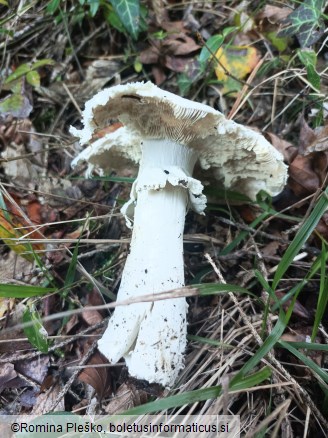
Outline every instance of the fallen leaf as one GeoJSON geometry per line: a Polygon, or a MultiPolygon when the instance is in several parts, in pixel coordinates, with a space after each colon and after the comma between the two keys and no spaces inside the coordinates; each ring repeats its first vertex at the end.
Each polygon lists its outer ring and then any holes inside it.
{"type": "Polygon", "coordinates": [[[222,92],[225,94],[234,94],[241,88],[241,84],[236,79],[241,80],[247,76],[259,62],[260,57],[257,51],[254,47],[244,46],[221,46],[215,54],[215,71],[217,79],[222,82],[223,86],[222,92]]]}
{"type": "Polygon", "coordinates": [[[13,364],[11,363],[5,363],[7,364],[3,364],[0,368],[0,389],[7,387],[7,383],[16,378],[17,376],[17,372],[16,372],[13,364]]]}
{"type": "Polygon", "coordinates": [[[30,114],[33,109],[32,105],[30,104],[29,99],[25,96],[21,94],[12,94],[0,100],[0,119],[4,120],[8,116],[12,116],[16,118],[27,118],[30,114]]]}
{"type": "MultiPolygon", "coordinates": [[[[308,320],[311,318],[311,314],[297,299],[294,305],[292,314],[303,320],[308,320]]],[[[287,311],[287,310],[291,304],[291,299],[288,299],[282,306],[285,311],[287,311]]],[[[279,299],[283,299],[286,294],[285,293],[280,291],[276,291],[275,293],[276,295],[279,299]]]]}
{"type": "Polygon", "coordinates": [[[262,251],[261,251],[264,256],[274,256],[277,254],[277,250],[278,250],[281,244],[277,241],[271,241],[262,248],[262,251]]]}
{"type": "Polygon", "coordinates": [[[49,367],[50,365],[50,361],[49,356],[45,355],[41,356],[33,359],[20,361],[15,364],[15,368],[18,372],[27,377],[31,379],[40,385],[41,385],[48,372],[49,367]]]}
{"type": "Polygon", "coordinates": [[[319,40],[319,38],[325,33],[325,26],[322,11],[324,8],[325,0],[304,0],[295,10],[291,12],[285,20],[282,23],[288,25],[278,33],[278,36],[291,36],[295,35],[297,38],[301,47],[309,47],[319,40]]]}
{"type": "MultiPolygon", "coordinates": [[[[57,384],[53,386],[47,391],[38,395],[34,406],[29,415],[42,415],[48,413],[53,408],[53,404],[57,399],[62,389],[58,382],[57,384]]],[[[65,401],[63,396],[53,410],[55,412],[60,412],[65,411],[65,401]]]]}
{"type": "Polygon", "coordinates": [[[92,326],[96,324],[101,322],[103,319],[103,317],[98,310],[93,310],[91,306],[85,306],[82,315],[83,320],[90,326],[92,326]]]}
{"type": "Polygon", "coordinates": [[[282,139],[276,135],[270,132],[268,132],[264,133],[264,135],[269,142],[282,154],[286,163],[291,163],[296,156],[298,152],[298,149],[289,142],[282,139]]]}
{"type": "Polygon", "coordinates": [[[108,365],[108,361],[97,351],[91,358],[88,362],[86,366],[79,375],[78,378],[80,381],[90,385],[94,388],[99,398],[101,399],[107,394],[111,393],[111,376],[110,369],[107,365],[108,365]],[[96,365],[101,365],[97,367],[96,365]]]}
{"type": "Polygon", "coordinates": [[[292,162],[289,167],[289,176],[288,185],[297,196],[302,197],[313,193],[319,188],[320,182],[318,175],[314,172],[310,158],[297,155],[295,159],[292,162]]]}
{"type": "Polygon", "coordinates": [[[112,399],[105,408],[106,413],[111,415],[126,411],[136,406],[140,406],[148,401],[148,396],[146,392],[140,389],[135,388],[132,384],[123,383],[119,388],[112,399]]]}
{"type": "Polygon", "coordinates": [[[312,153],[317,152],[323,152],[328,151],[328,124],[324,126],[313,129],[309,126],[303,118],[301,122],[300,139],[300,153],[306,156],[312,153]]]}
{"type": "Polygon", "coordinates": [[[270,5],[265,5],[264,7],[257,16],[256,18],[259,20],[267,19],[270,23],[275,24],[280,22],[288,17],[292,11],[290,8],[285,7],[281,7],[270,5]]]}
{"type": "Polygon", "coordinates": [[[184,33],[180,32],[182,33],[176,34],[171,34],[163,41],[163,45],[167,51],[171,54],[176,56],[187,55],[196,51],[200,49],[199,45],[195,43],[195,41],[184,33]]]}
{"type": "Polygon", "coordinates": [[[31,239],[44,239],[43,235],[38,231],[33,231],[31,234],[31,223],[26,221],[18,206],[6,201],[5,208],[0,208],[0,237],[4,242],[8,246],[15,252],[29,261],[34,262],[34,257],[30,250],[41,251],[45,248],[43,244],[36,243],[30,244],[27,239],[20,242],[16,240],[28,234],[31,239]]]}

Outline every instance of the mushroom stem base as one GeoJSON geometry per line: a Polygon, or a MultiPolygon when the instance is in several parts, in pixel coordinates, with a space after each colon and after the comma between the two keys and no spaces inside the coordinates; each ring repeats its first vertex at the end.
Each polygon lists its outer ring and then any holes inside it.
{"type": "MultiPolygon", "coordinates": [[[[118,296],[118,301],[147,294],[154,294],[184,286],[183,241],[183,234],[188,193],[185,188],[167,183],[163,187],[151,188],[154,181],[150,181],[161,166],[164,176],[167,166],[177,166],[190,175],[196,159],[185,147],[172,142],[165,142],[160,148],[161,157],[156,159],[153,151],[154,145],[145,145],[143,149],[143,158],[137,180],[148,181],[149,185],[137,185],[137,203],[135,208],[131,250],[124,269],[118,296]],[[162,154],[167,155],[166,164],[162,154]]],[[[186,344],[186,323],[187,304],[184,298],[134,304],[116,309],[102,338],[98,344],[100,350],[113,364],[124,356],[131,376],[168,386],[172,385],[183,365],[183,355],[186,344]]]]}

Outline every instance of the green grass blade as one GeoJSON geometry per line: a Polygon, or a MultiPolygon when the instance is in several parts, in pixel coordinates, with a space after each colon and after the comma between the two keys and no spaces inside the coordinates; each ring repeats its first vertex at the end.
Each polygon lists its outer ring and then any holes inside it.
{"type": "MultiPolygon", "coordinates": [[[[235,239],[222,250],[219,254],[221,256],[229,254],[234,248],[248,236],[249,232],[250,231],[241,231],[235,239]]],[[[252,223],[248,226],[255,229],[256,226],[261,223],[267,218],[270,216],[267,212],[260,214],[254,221],[250,222],[252,223]]]]}
{"type": "Polygon", "coordinates": [[[237,382],[254,369],[254,368],[263,358],[276,344],[279,340],[285,329],[288,322],[287,318],[283,311],[280,311],[279,318],[276,324],[271,332],[261,346],[256,352],[253,357],[250,358],[234,378],[231,382],[237,382]]]}
{"type": "Polygon", "coordinates": [[[311,339],[312,343],[316,338],[319,326],[324,316],[328,301],[328,276],[326,270],[326,265],[325,261],[327,257],[326,245],[323,242],[322,246],[321,259],[321,267],[320,284],[319,293],[315,315],[315,318],[312,331],[311,339]]]}
{"type": "Polygon", "coordinates": [[[328,345],[326,344],[320,344],[308,342],[290,342],[284,341],[285,343],[291,346],[296,349],[303,349],[312,350],[323,351],[328,353],[328,345]]]}
{"type": "Polygon", "coordinates": [[[278,284],[298,253],[313,231],[317,225],[322,216],[328,208],[328,186],[325,191],[320,198],[316,204],[313,210],[308,218],[301,227],[291,244],[286,251],[279,264],[272,283],[272,289],[275,290],[278,284]]]}
{"type": "Polygon", "coordinates": [[[326,383],[328,384],[328,373],[326,372],[311,359],[296,349],[289,343],[287,343],[283,341],[279,341],[279,345],[289,351],[308,367],[316,374],[326,383]]]}
{"type": "MultiPolygon", "coordinates": [[[[140,415],[158,412],[160,411],[178,407],[198,402],[216,398],[220,396],[222,392],[222,388],[220,385],[214,387],[206,388],[187,392],[151,402],[145,404],[131,409],[121,414],[122,415],[140,415]]],[[[256,385],[262,382],[270,377],[271,373],[270,369],[264,366],[264,368],[253,374],[242,379],[229,387],[230,391],[247,389],[256,385]]]]}
{"type": "Polygon", "coordinates": [[[241,294],[247,294],[252,296],[255,298],[259,298],[254,294],[252,293],[248,290],[242,287],[236,285],[230,284],[205,283],[203,284],[198,284],[192,285],[192,288],[197,288],[201,296],[205,296],[212,295],[220,293],[227,293],[229,292],[241,294]]]}
{"type": "Polygon", "coordinates": [[[22,299],[36,296],[43,295],[53,292],[57,289],[53,288],[47,288],[39,286],[22,285],[4,284],[0,284],[0,297],[11,298],[18,298],[22,299]]]}
{"type": "Polygon", "coordinates": [[[75,279],[76,267],[78,260],[78,253],[80,240],[79,239],[74,248],[74,249],[72,257],[66,276],[64,286],[64,290],[68,291],[68,290],[72,284],[73,284],[75,279]]]}

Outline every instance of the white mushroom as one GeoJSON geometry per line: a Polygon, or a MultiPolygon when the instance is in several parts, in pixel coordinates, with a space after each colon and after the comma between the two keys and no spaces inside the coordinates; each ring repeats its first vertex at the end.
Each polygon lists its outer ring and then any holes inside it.
{"type": "MultiPolygon", "coordinates": [[[[188,205],[201,214],[206,206],[206,199],[202,192],[202,184],[191,176],[197,161],[209,178],[214,177],[226,187],[240,192],[253,199],[261,189],[272,195],[278,194],[286,184],[287,168],[280,153],[257,132],[225,119],[223,115],[209,106],[187,100],[163,90],[149,82],[121,85],[103,90],[87,102],[83,115],[84,128],[79,131],[71,127],[71,133],[79,137],[82,144],[90,142],[96,131],[118,121],[125,125],[117,130],[92,143],[74,160],[74,164],[87,159],[90,172],[95,168],[102,171],[124,167],[127,162],[140,163],[139,172],[131,192],[131,199],[123,208],[128,224],[133,226],[131,249],[126,262],[117,298],[121,300],[134,296],[157,293],[184,286],[183,235],[185,216],[188,205]]],[[[98,341],[99,350],[114,364],[123,356],[132,376],[169,387],[173,385],[183,365],[183,355],[186,345],[187,320],[187,304],[184,298],[150,302],[117,307],[102,338],[98,341]]]]}

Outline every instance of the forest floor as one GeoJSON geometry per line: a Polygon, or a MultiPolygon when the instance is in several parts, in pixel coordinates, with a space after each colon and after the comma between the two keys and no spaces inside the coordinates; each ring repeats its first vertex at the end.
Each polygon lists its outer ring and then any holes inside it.
{"type": "Polygon", "coordinates": [[[328,131],[327,10],[323,0],[287,1],[220,1],[214,2],[163,0],[139,0],[7,1],[0,1],[0,41],[1,53],[0,84],[0,354],[0,414],[40,414],[59,411],[80,414],[146,413],[240,415],[242,436],[328,437],[328,273],[327,269],[328,247],[328,131]],[[273,198],[261,191],[254,202],[217,184],[204,187],[208,202],[204,216],[189,210],[186,219],[184,239],[185,287],[181,294],[188,296],[188,340],[184,367],[172,389],[131,378],[123,360],[113,366],[97,351],[97,341],[104,330],[116,296],[132,236],[119,209],[128,199],[137,169],[128,167],[121,172],[93,173],[90,178],[85,178],[86,164],[71,168],[71,162],[84,147],[69,132],[70,125],[80,129],[84,103],[104,87],[149,80],[165,90],[210,106],[223,113],[225,117],[260,132],[282,155],[289,170],[288,181],[282,192],[273,198]]]}

